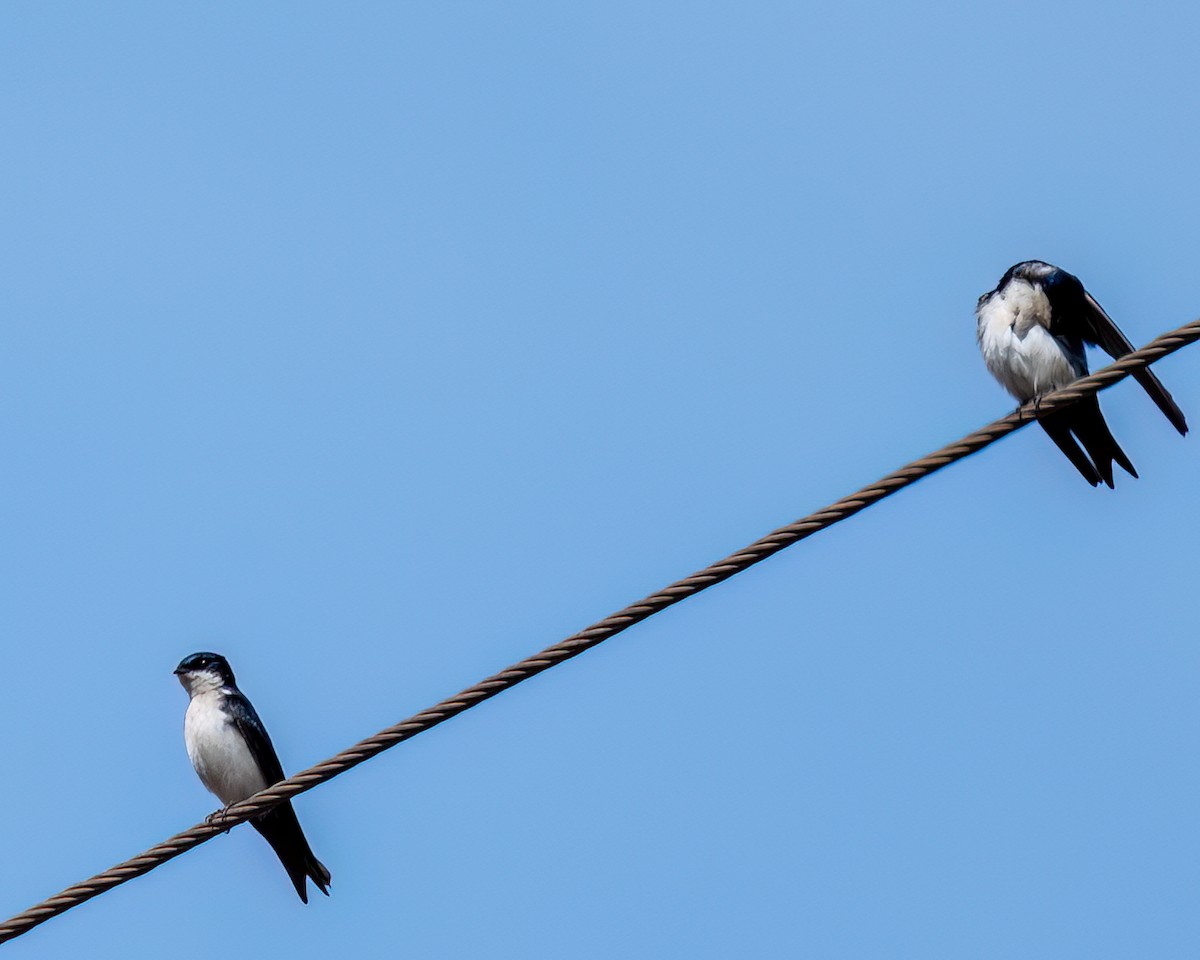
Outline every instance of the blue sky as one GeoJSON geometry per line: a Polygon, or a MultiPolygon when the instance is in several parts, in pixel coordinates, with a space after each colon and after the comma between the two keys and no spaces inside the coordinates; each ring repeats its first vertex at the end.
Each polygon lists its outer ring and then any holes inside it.
{"type": "MultiPolygon", "coordinates": [[[[294,772],[1012,409],[974,347],[974,301],[1017,259],[1046,258],[1078,274],[1137,345],[1200,314],[1196,12],[1176,5],[691,3],[187,4],[37,2],[0,10],[0,436],[4,436],[0,616],[6,641],[3,905],[7,916],[200,820],[216,806],[190,770],[180,735],[186,699],[170,670],[198,648],[226,653],[294,772]]],[[[1028,430],[297,800],[312,847],[333,873],[333,895],[302,907],[265,843],[243,827],[11,943],[11,956],[205,957],[233,936],[247,955],[503,957],[1193,957],[1200,934],[1195,614],[1197,438],[1180,439],[1135,384],[1102,395],[1108,421],[1143,478],[1092,491],[1038,430],[1028,430]]],[[[1155,368],[1200,430],[1200,348],[1155,368]]]]}

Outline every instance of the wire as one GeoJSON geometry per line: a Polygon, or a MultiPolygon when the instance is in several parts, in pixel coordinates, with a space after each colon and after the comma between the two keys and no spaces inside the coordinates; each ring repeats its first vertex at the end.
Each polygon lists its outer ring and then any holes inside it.
{"type": "Polygon", "coordinates": [[[240,802],[136,856],[67,889],[0,924],[0,943],[6,942],[112,888],[144,874],[238,824],[288,800],[546,670],[576,656],[670,606],[723,581],[795,543],[852,516],[871,505],[1047,415],[1106,388],[1200,338],[1200,318],[1159,337],[1107,367],[1037,401],[1032,402],[957,441],[919,459],[827,507],[772,532],[743,549],[607,617],[552,646],[399,723],[389,727],[326,760],[240,802]]]}

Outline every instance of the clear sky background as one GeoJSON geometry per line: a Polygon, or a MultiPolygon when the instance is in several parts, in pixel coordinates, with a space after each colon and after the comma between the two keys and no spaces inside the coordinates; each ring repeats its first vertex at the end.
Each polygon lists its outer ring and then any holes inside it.
{"type": "MultiPolygon", "coordinates": [[[[181,740],[186,697],[170,672],[183,655],[208,648],[227,655],[294,772],[1012,409],[975,350],[973,304],[1015,260],[1045,258],[1078,274],[1137,345],[1200,314],[1196,12],[1180,4],[435,3],[38,3],[0,10],[0,618],[4,640],[1,912],[7,916],[200,820],[217,806],[190,769],[181,740]]],[[[332,897],[302,906],[265,842],[244,826],[4,947],[15,957],[598,957],[1193,958],[1200,944],[1197,571],[1200,347],[1157,366],[1195,429],[1184,441],[1131,382],[1101,396],[1111,426],[1143,477],[1096,491],[1032,428],[297,800],[301,823],[333,875],[332,897]]]]}

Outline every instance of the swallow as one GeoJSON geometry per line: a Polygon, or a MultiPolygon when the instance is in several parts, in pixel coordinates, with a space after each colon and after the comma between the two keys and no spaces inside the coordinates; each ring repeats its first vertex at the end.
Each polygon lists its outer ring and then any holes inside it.
{"type": "MultiPolygon", "coordinates": [[[[1135,349],[1077,277],[1047,262],[1032,260],[1010,266],[995,288],[979,297],[976,310],[978,343],[988,370],[1010,394],[1023,404],[1089,374],[1084,345],[1098,346],[1116,360],[1135,349]]],[[[1136,469],[1111,434],[1101,412],[1097,396],[1093,395],[1040,419],[1043,429],[1092,487],[1102,482],[1112,489],[1114,462],[1136,479],[1136,469]]],[[[1185,436],[1188,428],[1183,413],[1155,374],[1147,366],[1132,374],[1179,433],[1185,436]]]]}
{"type": "MultiPolygon", "coordinates": [[[[267,731],[251,703],[238,688],[232,670],[223,655],[200,651],[183,659],[174,671],[190,698],[185,718],[184,732],[187,754],[202,783],[228,807],[286,778],[267,731]]],[[[327,896],[331,874],[313,854],[289,800],[250,821],[253,827],[267,840],[282,863],[303,903],[308,903],[306,877],[327,896]]]]}

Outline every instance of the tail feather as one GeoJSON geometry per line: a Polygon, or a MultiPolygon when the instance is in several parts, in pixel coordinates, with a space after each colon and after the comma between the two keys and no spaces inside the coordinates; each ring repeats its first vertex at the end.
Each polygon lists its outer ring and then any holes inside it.
{"type": "Polygon", "coordinates": [[[1101,477],[1109,487],[1113,488],[1113,461],[1136,479],[1138,475],[1132,463],[1112,435],[1103,417],[1097,397],[1093,396],[1082,399],[1065,412],[1070,413],[1071,429],[1089,455],[1101,477]]]}
{"type": "Polygon", "coordinates": [[[1066,415],[1069,412],[1065,410],[1043,417],[1040,422],[1045,431],[1085,479],[1094,487],[1102,481],[1095,467],[1085,454],[1072,435],[1069,421],[1066,415]]]}
{"type": "Polygon", "coordinates": [[[300,898],[304,903],[308,902],[306,879],[311,879],[315,886],[327,897],[331,876],[329,871],[314,855],[302,831],[293,808],[289,802],[276,807],[250,822],[272,847],[288,874],[300,898]]]}
{"type": "Polygon", "coordinates": [[[1093,396],[1081,400],[1072,406],[1041,418],[1041,424],[1046,432],[1086,480],[1095,487],[1102,481],[1110,488],[1114,487],[1114,461],[1133,477],[1139,476],[1132,463],[1112,435],[1102,415],[1098,400],[1093,396]]]}

